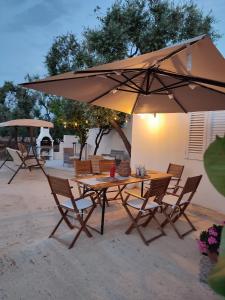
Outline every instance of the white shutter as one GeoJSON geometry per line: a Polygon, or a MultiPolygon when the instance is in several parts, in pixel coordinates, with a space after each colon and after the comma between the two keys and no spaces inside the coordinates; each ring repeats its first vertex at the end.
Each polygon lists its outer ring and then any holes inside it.
{"type": "Polygon", "coordinates": [[[189,159],[193,159],[202,160],[203,158],[203,154],[205,150],[206,146],[207,125],[208,113],[206,112],[192,112],[191,114],[190,112],[189,123],[189,134],[187,152],[187,158],[189,159]]]}
{"type": "Polygon", "coordinates": [[[211,127],[210,138],[210,142],[213,142],[217,136],[223,137],[225,134],[225,111],[215,111],[211,112],[211,127]]]}

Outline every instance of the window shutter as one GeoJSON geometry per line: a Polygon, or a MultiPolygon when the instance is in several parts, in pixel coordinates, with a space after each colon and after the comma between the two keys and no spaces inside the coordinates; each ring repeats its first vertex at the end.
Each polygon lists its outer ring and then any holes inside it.
{"type": "Polygon", "coordinates": [[[187,158],[189,159],[193,159],[202,160],[203,158],[203,154],[206,147],[206,141],[207,141],[206,137],[206,133],[208,113],[206,112],[192,112],[191,114],[190,112],[189,125],[189,136],[188,141],[187,158]]]}
{"type": "Polygon", "coordinates": [[[210,142],[213,142],[217,136],[223,137],[225,134],[225,111],[215,111],[211,112],[211,127],[210,138],[210,142]]]}

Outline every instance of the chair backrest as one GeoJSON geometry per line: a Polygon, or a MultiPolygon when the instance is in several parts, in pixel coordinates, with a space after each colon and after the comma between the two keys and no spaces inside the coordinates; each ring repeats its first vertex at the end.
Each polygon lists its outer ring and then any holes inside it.
{"type": "Polygon", "coordinates": [[[202,178],[202,175],[197,175],[199,176],[189,177],[188,177],[180,195],[177,201],[177,205],[179,205],[185,203],[189,204],[191,200],[197,189],[202,178]]]}
{"type": "Polygon", "coordinates": [[[99,164],[99,160],[103,160],[104,159],[102,155],[90,155],[89,154],[88,159],[91,160],[92,172],[93,174],[97,174],[100,173],[99,164]]]}
{"type": "Polygon", "coordinates": [[[155,197],[154,200],[155,202],[160,203],[161,203],[164,196],[168,187],[169,183],[171,179],[170,177],[166,177],[166,178],[155,179],[151,180],[150,186],[146,192],[145,191],[144,197],[147,201],[150,197],[155,197]]]}
{"type": "Polygon", "coordinates": [[[28,151],[25,145],[26,144],[24,144],[20,142],[17,143],[19,151],[21,152],[23,157],[29,156],[28,155],[28,151]]]}
{"type": "Polygon", "coordinates": [[[7,147],[7,150],[11,157],[12,157],[13,161],[13,162],[16,166],[20,166],[21,165],[23,161],[21,157],[22,157],[22,153],[20,151],[7,147]]]}
{"type": "Polygon", "coordinates": [[[176,179],[180,179],[182,175],[184,168],[184,166],[183,165],[179,165],[171,163],[170,163],[167,170],[167,173],[172,174],[176,179]]]}
{"type": "Polygon", "coordinates": [[[91,160],[74,160],[75,174],[76,175],[80,176],[78,175],[92,174],[92,169],[91,160]]]}
{"type": "Polygon", "coordinates": [[[106,172],[110,172],[110,170],[112,166],[116,166],[115,161],[116,160],[99,160],[99,168],[101,173],[106,172]]]}
{"type": "Polygon", "coordinates": [[[72,199],[74,199],[68,179],[61,178],[53,176],[47,175],[47,178],[53,195],[56,196],[58,195],[72,199]]]}

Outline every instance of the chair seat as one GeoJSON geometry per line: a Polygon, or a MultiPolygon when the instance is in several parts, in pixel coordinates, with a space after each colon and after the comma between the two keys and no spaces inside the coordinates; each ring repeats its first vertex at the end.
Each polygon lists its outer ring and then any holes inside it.
{"type": "Polygon", "coordinates": [[[174,189],[176,186],[177,185],[173,182],[171,183],[170,183],[167,189],[174,189]]]}
{"type": "MultiPolygon", "coordinates": [[[[88,208],[94,205],[93,204],[93,203],[91,199],[87,198],[83,198],[83,199],[76,200],[76,205],[79,211],[80,210],[86,209],[88,208]]],[[[71,200],[67,200],[61,205],[64,207],[69,209],[73,209],[73,206],[71,200]]]]}
{"type": "MultiPolygon", "coordinates": [[[[175,206],[177,202],[178,198],[177,196],[173,196],[173,195],[166,194],[163,199],[163,203],[164,203],[168,205],[175,206]]],[[[186,203],[188,198],[189,198],[190,194],[191,193],[187,193],[186,195],[185,193],[180,202],[180,204],[182,204],[186,203]]]]}
{"type": "Polygon", "coordinates": [[[38,165],[38,162],[39,161],[40,165],[44,165],[45,162],[41,159],[40,160],[37,161],[35,158],[28,158],[30,159],[26,159],[25,162],[27,166],[34,166],[38,165]]]}
{"type": "MultiPolygon", "coordinates": [[[[132,199],[127,201],[127,205],[128,205],[136,209],[141,209],[141,208],[143,204],[143,200],[141,199],[135,198],[137,199],[132,199]]],[[[152,209],[158,207],[159,205],[158,203],[151,201],[149,201],[145,207],[145,210],[152,209]]]]}

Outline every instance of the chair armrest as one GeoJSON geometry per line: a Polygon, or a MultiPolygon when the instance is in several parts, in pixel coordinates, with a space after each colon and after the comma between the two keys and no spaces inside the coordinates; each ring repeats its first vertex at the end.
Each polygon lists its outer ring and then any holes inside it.
{"type": "Polygon", "coordinates": [[[145,198],[138,194],[134,192],[126,191],[124,192],[129,195],[130,195],[143,200],[147,200],[145,198]]]}

